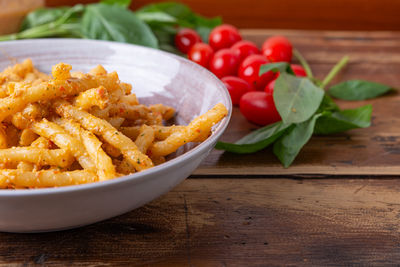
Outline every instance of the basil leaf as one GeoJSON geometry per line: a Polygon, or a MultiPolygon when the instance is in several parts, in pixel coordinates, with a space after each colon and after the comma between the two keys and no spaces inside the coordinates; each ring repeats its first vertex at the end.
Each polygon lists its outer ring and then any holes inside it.
{"type": "Polygon", "coordinates": [[[285,72],[290,74],[295,75],[294,71],[292,69],[290,64],[286,62],[279,62],[277,63],[270,63],[262,65],[260,68],[259,74],[260,76],[265,73],[269,71],[278,72],[282,73],[285,72]]]}
{"type": "Polygon", "coordinates": [[[190,8],[185,5],[179,3],[167,2],[163,2],[165,3],[160,3],[147,5],[136,11],[137,13],[141,13],[146,12],[146,13],[153,12],[161,12],[166,13],[179,20],[187,20],[191,17],[192,17],[193,13],[190,9],[190,8]]]}
{"type": "Polygon", "coordinates": [[[351,81],[346,81],[342,83],[332,86],[329,90],[330,95],[336,98],[346,100],[362,100],[374,98],[386,93],[392,89],[391,87],[383,84],[361,80],[349,80],[351,81]]]}
{"type": "Polygon", "coordinates": [[[118,5],[126,8],[130,6],[131,2],[131,0],[101,0],[101,3],[111,5],[118,5]]]}
{"type": "Polygon", "coordinates": [[[138,19],[134,13],[122,7],[116,5],[94,4],[92,5],[88,5],[81,22],[83,35],[87,38],[95,39],[115,41],[136,44],[156,48],[158,47],[158,42],[155,36],[147,24],[138,19]]]}
{"type": "Polygon", "coordinates": [[[289,167],[296,157],[304,145],[308,142],[311,137],[313,133],[316,121],[322,114],[317,114],[308,120],[301,123],[297,124],[290,130],[278,140],[274,144],[273,151],[285,168],[289,167]]]}
{"type": "Polygon", "coordinates": [[[168,2],[164,3],[151,4],[141,8],[136,12],[137,14],[148,13],[165,13],[175,18],[179,26],[183,27],[194,28],[199,34],[204,42],[208,42],[208,37],[211,30],[222,23],[221,17],[208,18],[195,14],[188,6],[178,3],[168,2]]]}
{"type": "Polygon", "coordinates": [[[299,123],[307,120],[316,112],[320,105],[324,95],[324,91],[320,88],[315,86],[309,79],[296,77],[286,73],[282,72],[275,83],[273,96],[276,107],[284,123],[299,123]]]}
{"type": "Polygon", "coordinates": [[[340,109],[339,107],[329,95],[326,94],[325,93],[319,108],[317,111],[317,113],[321,113],[325,111],[329,111],[331,112],[336,111],[340,111],[340,109]]]}
{"type": "Polygon", "coordinates": [[[346,131],[351,129],[360,128],[366,128],[370,126],[371,124],[372,105],[366,105],[355,109],[349,109],[336,112],[327,112],[317,120],[314,133],[317,134],[332,134],[346,131]]]}
{"type": "Polygon", "coordinates": [[[253,153],[262,149],[268,146],[280,137],[291,125],[285,124],[281,121],[264,127],[252,132],[241,139],[235,143],[231,143],[219,142],[216,145],[215,149],[225,150],[230,152],[243,154],[248,153],[253,153]]]}
{"type": "Polygon", "coordinates": [[[22,31],[50,23],[54,23],[53,28],[64,23],[77,22],[80,16],[79,14],[84,11],[84,5],[76,5],[72,7],[47,8],[41,8],[34,11],[28,14],[25,18],[20,29],[22,31]]]}
{"type": "Polygon", "coordinates": [[[172,23],[177,23],[177,19],[174,17],[164,12],[139,12],[135,14],[137,15],[137,17],[143,21],[149,24],[158,23],[169,23],[174,24],[172,23]]]}
{"type": "Polygon", "coordinates": [[[23,21],[20,30],[21,31],[34,27],[48,23],[53,22],[60,18],[69,8],[70,7],[60,7],[58,8],[41,8],[34,11],[28,14],[23,21]]]}

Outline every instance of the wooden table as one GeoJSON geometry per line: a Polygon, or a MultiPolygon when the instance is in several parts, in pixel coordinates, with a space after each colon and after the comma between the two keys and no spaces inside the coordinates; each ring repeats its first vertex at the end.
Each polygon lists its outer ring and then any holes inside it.
{"type": "MultiPolygon", "coordinates": [[[[371,265],[394,264],[400,262],[400,178],[400,125],[400,97],[396,92],[378,99],[365,102],[374,104],[373,126],[367,129],[354,130],[344,134],[313,138],[289,169],[283,169],[268,149],[252,155],[233,155],[214,151],[192,176],[169,193],[143,207],[113,219],[78,229],[54,233],[36,234],[0,234],[0,263],[5,264],[84,265],[201,266],[331,265],[371,265]]],[[[350,55],[351,63],[341,75],[340,79],[356,78],[372,80],[400,87],[400,33],[380,32],[325,32],[244,30],[245,37],[260,44],[266,36],[279,33],[288,36],[309,61],[316,74],[321,77],[345,54],[350,55]]],[[[233,118],[223,140],[234,141],[256,127],[244,120],[235,108],[233,118]]],[[[340,103],[344,107],[353,107],[365,104],[360,102],[340,103]]]]}

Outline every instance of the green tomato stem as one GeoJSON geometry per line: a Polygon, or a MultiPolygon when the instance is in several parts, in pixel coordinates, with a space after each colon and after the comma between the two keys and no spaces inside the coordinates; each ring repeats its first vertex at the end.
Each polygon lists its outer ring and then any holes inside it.
{"type": "Polygon", "coordinates": [[[349,58],[348,56],[344,56],[331,70],[322,82],[320,87],[324,89],[335,77],[347,64],[349,60],[349,58]]]}
{"type": "Polygon", "coordinates": [[[313,74],[311,69],[309,65],[305,59],[297,49],[293,49],[293,53],[296,58],[300,63],[303,67],[306,73],[308,78],[312,80],[313,78],[313,74]]]}

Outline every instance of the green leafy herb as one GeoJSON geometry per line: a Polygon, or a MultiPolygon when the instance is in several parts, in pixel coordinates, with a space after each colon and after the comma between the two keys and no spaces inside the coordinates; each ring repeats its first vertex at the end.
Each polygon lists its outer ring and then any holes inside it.
{"type": "MultiPolygon", "coordinates": [[[[298,51],[293,52],[307,71],[308,77],[304,78],[295,77],[291,73],[291,69],[288,63],[276,63],[263,65],[260,69],[260,75],[268,71],[281,72],[275,83],[273,96],[276,107],[281,116],[282,121],[261,128],[249,134],[233,144],[229,143],[218,142],[216,148],[236,153],[253,153],[273,144],[273,151],[284,167],[289,167],[295,159],[304,145],[309,141],[313,134],[332,134],[346,131],[357,128],[365,128],[371,126],[372,105],[367,105],[353,109],[341,110],[331,97],[321,88],[331,82],[341,69],[345,67],[348,61],[348,57],[342,58],[332,69],[322,82],[313,77],[312,72],[308,64],[298,51]]],[[[350,81],[331,88],[334,96],[336,92],[343,97],[355,92],[348,92],[349,88],[358,92],[369,97],[375,97],[387,91],[391,87],[383,86],[378,86],[368,82],[356,82],[350,81]]],[[[354,99],[362,98],[357,95],[354,99]]]]}
{"type": "Polygon", "coordinates": [[[81,23],[84,36],[91,39],[108,40],[129,43],[141,45],[156,48],[158,47],[157,39],[147,24],[137,18],[135,14],[126,9],[116,5],[95,4],[93,5],[88,5],[82,19],[81,23]]]}
{"type": "Polygon", "coordinates": [[[41,8],[34,11],[28,14],[24,19],[21,26],[21,31],[38,26],[52,22],[54,22],[64,15],[69,8],[67,7],[61,7],[59,8],[41,8]]]}
{"type": "Polygon", "coordinates": [[[319,107],[324,95],[324,91],[316,86],[307,78],[299,78],[282,72],[275,83],[273,96],[276,107],[284,123],[299,123],[308,120],[316,112],[319,107]]]}
{"type": "Polygon", "coordinates": [[[362,100],[374,98],[384,94],[391,90],[391,87],[386,85],[374,82],[367,81],[361,80],[349,80],[333,86],[329,90],[329,94],[336,98],[346,100],[362,100]]]}
{"type": "Polygon", "coordinates": [[[225,150],[231,152],[243,154],[246,153],[253,153],[257,151],[261,150],[268,146],[280,137],[284,132],[288,130],[291,126],[290,124],[284,124],[282,121],[269,125],[254,131],[240,140],[233,144],[230,143],[218,142],[215,149],[220,149],[225,150]]]}
{"type": "Polygon", "coordinates": [[[288,133],[281,137],[278,141],[274,143],[273,151],[285,168],[289,167],[296,157],[304,145],[308,142],[311,137],[313,133],[316,121],[322,114],[317,114],[308,120],[301,123],[295,125],[288,133]]]}
{"type": "MultiPolygon", "coordinates": [[[[176,19],[176,25],[181,27],[185,27],[194,28],[199,34],[204,42],[208,42],[208,36],[211,30],[222,23],[222,19],[219,17],[211,18],[207,18],[199,15],[193,12],[190,8],[185,5],[179,3],[171,2],[162,2],[164,3],[151,4],[144,7],[136,11],[139,17],[144,15],[147,16],[152,13],[161,13],[166,14],[176,19]]],[[[155,23],[157,21],[149,22],[151,26],[153,31],[157,31],[160,27],[165,26],[165,24],[155,23]]],[[[159,40],[162,45],[166,43],[159,40]]],[[[171,44],[174,42],[170,42],[167,44],[171,44]]]]}
{"type": "Polygon", "coordinates": [[[111,5],[118,5],[126,8],[130,6],[131,2],[131,0],[101,0],[101,3],[111,5]]]}
{"type": "Polygon", "coordinates": [[[295,75],[295,74],[291,67],[289,63],[285,62],[280,62],[276,63],[273,63],[265,64],[260,67],[260,72],[259,70],[260,75],[261,75],[269,71],[278,72],[282,73],[285,72],[290,74],[295,75]]]}
{"type": "Polygon", "coordinates": [[[371,124],[372,105],[366,105],[355,109],[349,109],[340,111],[332,112],[326,112],[318,119],[316,124],[314,134],[331,134],[338,133],[346,131],[357,128],[366,128],[370,126],[371,124]]]}

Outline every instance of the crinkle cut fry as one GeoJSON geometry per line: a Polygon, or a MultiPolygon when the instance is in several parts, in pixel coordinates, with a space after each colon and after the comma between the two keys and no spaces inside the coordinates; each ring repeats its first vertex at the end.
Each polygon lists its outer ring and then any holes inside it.
{"type": "Polygon", "coordinates": [[[81,128],[79,124],[70,120],[66,119],[58,119],[54,121],[65,129],[65,130],[83,143],[85,147],[87,152],[96,166],[98,175],[101,182],[102,181],[112,179],[116,177],[116,173],[115,168],[110,157],[106,154],[102,148],[102,144],[97,138],[97,137],[90,132],[81,128]]]}
{"type": "Polygon", "coordinates": [[[53,150],[40,148],[30,147],[13,147],[6,149],[0,149],[0,163],[14,162],[18,162],[22,161],[37,164],[42,166],[49,165],[54,166],[58,166],[62,168],[65,168],[72,164],[74,160],[73,156],[71,155],[69,151],[62,149],[55,149],[53,150]]]}
{"type": "Polygon", "coordinates": [[[63,117],[75,120],[81,124],[86,129],[94,133],[94,134],[102,136],[105,141],[119,149],[124,156],[132,163],[137,171],[140,171],[154,166],[149,157],[139,151],[137,147],[133,141],[114,128],[111,124],[104,120],[96,117],[87,112],[78,109],[65,101],[60,100],[55,102],[54,106],[58,114],[63,117]]]}
{"type": "Polygon", "coordinates": [[[187,143],[192,142],[201,135],[204,131],[209,132],[214,124],[218,122],[228,114],[226,107],[223,104],[219,103],[210,110],[194,119],[190,124],[181,130],[173,133],[167,138],[163,141],[155,142],[149,149],[149,154],[153,156],[165,156],[174,152],[181,146],[187,143]]]}
{"type": "Polygon", "coordinates": [[[86,152],[83,145],[80,141],[73,137],[69,134],[61,127],[53,122],[49,122],[47,119],[43,119],[41,122],[37,122],[32,125],[32,129],[35,133],[48,139],[52,141],[59,147],[66,150],[70,151],[72,154],[78,161],[83,168],[91,170],[95,169],[95,166],[86,152]]]}
{"type": "Polygon", "coordinates": [[[96,182],[98,179],[97,175],[93,172],[86,170],[78,170],[74,171],[62,172],[55,170],[44,170],[35,172],[30,171],[26,171],[18,169],[2,169],[0,172],[0,188],[34,188],[55,187],[62,186],[75,185],[96,182]]]}
{"type": "Polygon", "coordinates": [[[33,102],[49,100],[64,96],[74,95],[92,88],[96,88],[102,85],[108,89],[112,89],[118,87],[118,83],[119,81],[117,76],[111,76],[107,75],[103,76],[98,76],[86,75],[80,79],[74,78],[70,78],[66,80],[51,80],[47,82],[43,82],[35,86],[25,85],[21,85],[21,88],[16,88],[13,94],[7,97],[0,99],[0,121],[3,121],[7,117],[19,111],[23,110],[26,105],[33,102]]]}

